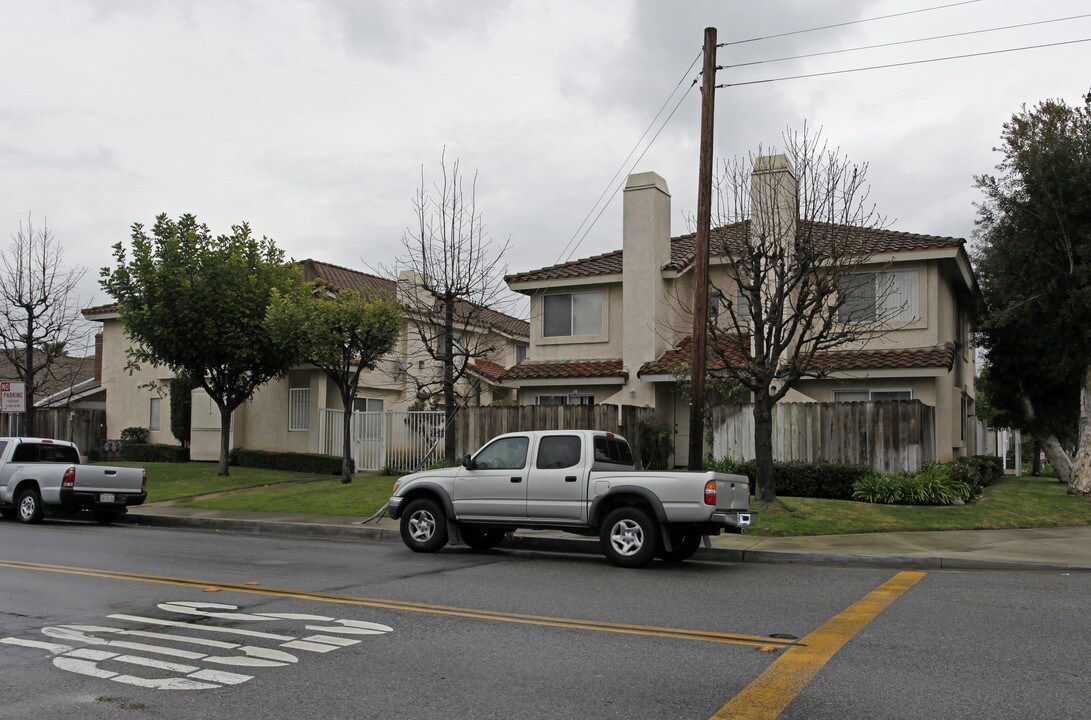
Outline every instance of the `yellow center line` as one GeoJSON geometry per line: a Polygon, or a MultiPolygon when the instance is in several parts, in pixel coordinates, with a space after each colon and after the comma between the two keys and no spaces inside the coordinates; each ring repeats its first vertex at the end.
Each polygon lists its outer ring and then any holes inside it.
{"type": "Polygon", "coordinates": [[[174,577],[15,561],[0,560],[0,567],[14,569],[67,574],[128,581],[160,584],[204,589],[208,588],[276,597],[442,615],[475,619],[543,626],[709,642],[783,648],[794,647],[799,642],[760,636],[572,619],[455,607],[414,602],[340,595],[300,590],[244,585],[174,577]]]}
{"type": "Polygon", "coordinates": [[[798,645],[787,650],[766,670],[713,716],[713,720],[770,720],[779,716],[831,658],[864,627],[925,576],[925,572],[900,572],[892,578],[803,638],[798,645]]]}

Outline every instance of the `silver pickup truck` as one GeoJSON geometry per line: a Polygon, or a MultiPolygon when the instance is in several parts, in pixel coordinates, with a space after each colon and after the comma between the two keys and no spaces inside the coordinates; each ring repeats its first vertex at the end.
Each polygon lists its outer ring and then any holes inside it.
{"type": "Polygon", "coordinates": [[[509,531],[519,528],[552,529],[599,537],[603,554],[620,567],[643,567],[656,556],[671,563],[685,560],[698,550],[702,536],[719,534],[723,530],[740,533],[751,521],[748,480],[744,476],[707,472],[636,472],[631,450],[624,438],[608,432],[580,430],[513,432],[493,439],[472,456],[465,456],[461,467],[422,471],[398,479],[388,506],[389,515],[400,522],[401,540],[416,552],[436,552],[451,541],[482,550],[497,546],[509,531]]]}
{"type": "Polygon", "coordinates": [[[9,519],[17,518],[24,523],[38,523],[46,512],[73,513],[88,510],[94,519],[102,525],[112,522],[129,507],[145,502],[147,477],[143,468],[81,465],[78,449],[73,443],[51,439],[1,437],[0,442],[0,516],[9,519]]]}

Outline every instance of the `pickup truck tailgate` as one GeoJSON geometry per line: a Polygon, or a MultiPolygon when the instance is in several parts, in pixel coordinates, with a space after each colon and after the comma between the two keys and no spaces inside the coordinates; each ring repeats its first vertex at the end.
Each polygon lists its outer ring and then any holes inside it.
{"type": "Polygon", "coordinates": [[[117,467],[86,465],[75,466],[76,474],[73,489],[79,492],[103,492],[134,493],[142,491],[143,469],[138,467],[117,467]]]}
{"type": "Polygon", "coordinates": [[[750,495],[748,477],[740,475],[731,475],[725,476],[717,474],[716,481],[717,490],[716,497],[716,510],[748,510],[750,495]]]}

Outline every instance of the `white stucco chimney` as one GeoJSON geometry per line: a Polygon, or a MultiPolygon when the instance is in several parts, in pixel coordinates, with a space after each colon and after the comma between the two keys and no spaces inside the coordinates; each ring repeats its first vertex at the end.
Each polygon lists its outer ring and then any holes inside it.
{"type": "Polygon", "coordinates": [[[670,260],[670,196],[666,181],[653,171],[629,175],[624,192],[623,213],[623,363],[629,374],[629,380],[622,392],[621,404],[655,405],[654,386],[638,379],[636,374],[643,363],[656,359],[666,350],[665,332],[662,326],[668,307],[662,268],[670,260]]]}
{"type": "MultiPolygon", "coordinates": [[[[751,237],[766,235],[768,242],[786,246],[786,259],[788,263],[793,262],[793,249],[799,221],[798,181],[789,159],[783,154],[756,157],[754,162],[751,184],[751,237]]],[[[775,291],[776,273],[768,273],[763,295],[769,298],[775,291]]],[[[766,308],[766,314],[772,312],[772,308],[766,308]]]]}

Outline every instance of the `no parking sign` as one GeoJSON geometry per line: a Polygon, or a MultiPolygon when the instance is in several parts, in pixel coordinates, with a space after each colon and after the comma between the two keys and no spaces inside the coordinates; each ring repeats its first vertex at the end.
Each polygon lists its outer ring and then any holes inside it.
{"type": "Polygon", "coordinates": [[[0,381],[0,412],[7,413],[20,413],[25,412],[25,383],[13,381],[0,381]]]}

